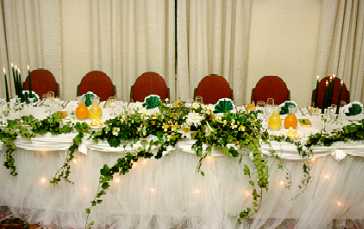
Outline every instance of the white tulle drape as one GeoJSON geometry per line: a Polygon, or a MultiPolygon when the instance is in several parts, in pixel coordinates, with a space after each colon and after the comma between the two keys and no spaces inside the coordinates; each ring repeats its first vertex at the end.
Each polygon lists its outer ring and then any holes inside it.
{"type": "Polygon", "coordinates": [[[183,0],[178,2],[178,47],[177,88],[184,88],[178,91],[178,96],[186,100],[192,98],[194,89],[202,78],[210,73],[222,75],[229,81],[234,92],[234,98],[237,103],[241,104],[244,100],[247,75],[247,70],[249,43],[250,20],[252,1],[228,0],[183,0]]]}
{"type": "Polygon", "coordinates": [[[136,78],[144,72],[153,71],[160,73],[165,79],[170,89],[171,97],[174,98],[175,90],[175,84],[174,29],[174,1],[166,0],[93,0],[90,1],[91,51],[91,67],[97,69],[105,71],[113,80],[116,85],[118,97],[128,102],[130,95],[130,87],[134,83],[136,78]]]}
{"type": "MultiPolygon", "coordinates": [[[[236,224],[236,216],[241,208],[250,206],[251,197],[247,178],[242,175],[242,165],[236,160],[223,157],[207,158],[203,165],[204,177],[196,172],[197,157],[179,150],[160,160],[140,160],[127,175],[115,177],[103,203],[98,206],[90,217],[103,228],[107,225],[111,228],[184,228],[205,229],[230,228],[274,228],[290,221],[294,228],[332,228],[333,222],[346,219],[363,220],[364,200],[364,184],[358,180],[362,175],[364,164],[360,158],[349,157],[339,163],[331,157],[319,158],[313,162],[311,173],[313,180],[300,196],[297,187],[303,175],[301,161],[284,161],[293,181],[291,189],[285,188],[285,173],[278,169],[275,161],[269,158],[270,187],[263,200],[260,210],[249,220],[242,224],[236,224]]],[[[98,182],[99,170],[104,163],[113,164],[119,154],[94,151],[89,151],[88,156],[77,154],[76,159],[72,164],[72,179],[75,184],[63,183],[56,186],[50,185],[47,181],[63,161],[64,152],[36,152],[17,150],[16,155],[17,170],[20,174],[16,177],[11,177],[3,166],[0,167],[1,186],[0,193],[0,205],[10,206],[13,211],[25,217],[31,222],[46,225],[55,224],[63,228],[82,228],[85,222],[84,210],[95,193],[98,182]]]]}
{"type": "Polygon", "coordinates": [[[352,100],[364,101],[364,15],[364,2],[360,0],[326,0],[322,2],[320,34],[317,52],[317,57],[316,72],[321,75],[326,75],[334,73],[339,77],[343,79],[350,90],[352,100]]]}

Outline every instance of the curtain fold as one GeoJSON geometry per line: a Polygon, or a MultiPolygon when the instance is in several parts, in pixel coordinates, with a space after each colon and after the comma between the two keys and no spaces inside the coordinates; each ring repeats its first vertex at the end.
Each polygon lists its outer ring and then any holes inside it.
{"type": "Polygon", "coordinates": [[[185,100],[192,98],[194,89],[202,78],[208,74],[213,73],[223,75],[229,82],[234,92],[235,101],[240,105],[244,100],[247,75],[247,69],[249,42],[250,20],[252,1],[228,0],[182,0],[178,2],[178,48],[177,87],[183,89],[177,91],[177,96],[185,100]]]}
{"type": "MultiPolygon", "coordinates": [[[[48,0],[4,0],[5,18],[5,26],[4,30],[6,30],[9,60],[8,61],[18,66],[22,72],[26,72],[26,66],[29,65],[33,68],[38,68],[40,67],[48,69],[53,73],[58,81],[60,80],[61,70],[61,51],[60,8],[59,0],[52,1],[48,0]]],[[[25,77],[26,73],[22,75],[25,77]]]]}
{"type": "Polygon", "coordinates": [[[175,91],[174,46],[174,1],[167,0],[93,0],[90,3],[91,47],[91,66],[92,68],[104,71],[111,77],[117,89],[117,96],[123,100],[128,101],[130,96],[130,87],[134,83],[136,78],[144,72],[153,71],[160,73],[165,79],[170,90],[171,98],[174,98],[175,91]]]}
{"type": "Polygon", "coordinates": [[[334,73],[339,77],[342,78],[350,90],[351,96],[351,100],[358,100],[364,102],[364,30],[364,2],[360,0],[324,0],[322,4],[322,12],[320,30],[320,35],[318,47],[316,72],[322,76],[334,73]]]}
{"type": "Polygon", "coordinates": [[[3,17],[3,6],[4,5],[0,4],[0,76],[0,86],[1,84],[0,90],[0,94],[2,98],[5,98],[6,95],[5,90],[5,79],[3,75],[3,68],[5,68],[7,72],[8,71],[8,67],[7,50],[7,46],[5,37],[5,33],[3,17]]]}

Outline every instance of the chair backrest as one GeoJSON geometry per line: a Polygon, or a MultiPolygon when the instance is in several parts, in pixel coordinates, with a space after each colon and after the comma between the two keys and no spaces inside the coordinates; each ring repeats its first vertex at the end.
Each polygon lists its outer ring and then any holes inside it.
{"type": "Polygon", "coordinates": [[[266,102],[268,98],[273,98],[275,104],[280,104],[284,102],[285,101],[290,99],[290,92],[285,82],[278,76],[264,76],[257,82],[256,86],[252,90],[251,101],[254,102],[262,101],[266,102]]]}
{"type": "Polygon", "coordinates": [[[59,95],[59,85],[56,81],[55,77],[54,76],[50,71],[45,69],[40,68],[31,71],[30,74],[23,83],[23,89],[28,90],[30,85],[29,84],[29,77],[31,77],[31,90],[35,92],[41,97],[51,91],[52,91],[57,98],[59,95]]]}
{"type": "Polygon", "coordinates": [[[136,79],[135,83],[131,87],[130,96],[130,100],[133,101],[144,101],[144,98],[152,94],[159,95],[162,100],[166,99],[167,98],[169,99],[170,94],[169,93],[169,89],[163,77],[157,73],[155,72],[145,72],[136,79]]]}
{"type": "Polygon", "coordinates": [[[219,76],[215,74],[211,74],[206,76],[199,82],[199,83],[197,87],[194,91],[194,99],[198,96],[202,97],[203,101],[203,103],[208,104],[212,104],[216,103],[219,99],[224,98],[228,98],[233,99],[233,91],[230,87],[228,82],[223,76],[219,76]]]}
{"type": "MultiPolygon", "coordinates": [[[[316,107],[322,108],[324,106],[324,102],[326,89],[326,82],[328,82],[330,78],[330,76],[326,76],[326,77],[322,79],[319,83],[317,95],[316,100],[316,107]]],[[[337,104],[339,99],[340,87],[341,80],[335,76],[334,80],[333,78],[334,82],[333,93],[331,99],[331,104],[337,104]]],[[[341,96],[341,101],[345,101],[347,103],[351,102],[350,101],[350,94],[344,82],[344,87],[341,96]]],[[[314,95],[316,88],[315,90],[314,88],[313,93],[314,95]]]]}
{"type": "Polygon", "coordinates": [[[115,87],[112,82],[112,81],[107,74],[101,71],[90,71],[83,77],[77,89],[77,94],[78,96],[83,94],[89,91],[91,91],[97,95],[100,99],[101,101],[105,101],[106,100],[110,97],[115,95],[116,94],[115,87]]]}

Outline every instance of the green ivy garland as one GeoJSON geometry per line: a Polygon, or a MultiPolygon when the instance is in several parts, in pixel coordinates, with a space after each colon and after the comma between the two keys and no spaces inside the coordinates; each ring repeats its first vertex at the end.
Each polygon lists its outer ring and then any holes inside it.
{"type": "Polygon", "coordinates": [[[30,115],[31,116],[24,116],[19,119],[12,120],[8,120],[5,128],[0,129],[0,139],[6,148],[4,154],[4,166],[9,169],[11,175],[16,176],[17,174],[14,156],[13,154],[16,148],[15,143],[16,138],[19,136],[26,139],[30,139],[38,135],[42,135],[49,133],[56,135],[57,134],[71,133],[73,131],[77,131],[77,134],[73,140],[73,144],[69,147],[64,164],[61,167],[50,181],[51,183],[56,184],[63,179],[70,182],[69,178],[70,172],[70,163],[74,157],[74,153],[78,148],[82,141],[83,136],[89,131],[89,126],[85,123],[78,122],[75,124],[64,122],[60,113],[57,112],[44,119],[39,120],[30,115]]]}
{"type": "Polygon", "coordinates": [[[74,127],[74,131],[75,129],[77,131],[77,135],[74,137],[72,145],[68,148],[66,155],[65,160],[63,164],[57,171],[53,177],[51,178],[50,183],[55,184],[59,183],[62,179],[66,181],[67,182],[72,183],[72,182],[69,178],[71,171],[71,164],[70,164],[74,157],[74,153],[82,143],[82,140],[85,134],[89,132],[90,128],[86,123],[77,122],[74,127]]]}
{"type": "Polygon", "coordinates": [[[185,129],[192,132],[191,138],[196,141],[192,147],[199,159],[198,171],[203,175],[203,171],[200,170],[201,164],[204,158],[210,154],[212,149],[214,148],[219,150],[229,157],[241,158],[246,157],[250,158],[254,165],[254,169],[244,163],[243,172],[249,179],[249,183],[252,188],[252,192],[253,200],[252,207],[242,210],[238,218],[242,220],[250,216],[258,210],[262,197],[262,192],[268,190],[268,165],[260,149],[260,139],[267,139],[267,133],[263,131],[261,122],[257,117],[257,112],[247,112],[227,113],[219,115],[214,114],[212,110],[203,110],[201,106],[188,108],[181,103],[168,107],[162,104],[159,106],[160,112],[150,116],[139,113],[123,114],[116,118],[106,121],[105,126],[102,130],[91,133],[91,138],[96,141],[100,140],[109,142],[110,146],[117,147],[121,145],[123,141],[135,141],[138,139],[144,139],[149,136],[155,136],[157,140],[147,141],[144,143],[142,148],[133,152],[129,152],[121,156],[113,166],[104,165],[100,172],[99,185],[95,198],[90,202],[91,206],[86,209],[87,218],[86,227],[89,228],[95,223],[88,221],[92,209],[102,202],[102,197],[110,186],[110,183],[113,178],[114,174],[125,174],[132,168],[132,164],[140,158],[149,158],[153,157],[157,159],[161,158],[165,150],[170,146],[174,146],[181,139],[184,134],[179,131],[185,129]],[[204,117],[191,126],[185,126],[187,119],[188,113],[195,113],[204,117]],[[159,150],[152,154],[150,150],[153,145],[159,150]],[[204,145],[208,146],[204,150],[204,145]]]}

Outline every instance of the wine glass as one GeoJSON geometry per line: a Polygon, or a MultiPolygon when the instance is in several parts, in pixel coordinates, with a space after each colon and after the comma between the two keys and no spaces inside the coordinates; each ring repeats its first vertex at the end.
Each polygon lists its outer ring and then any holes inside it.
{"type": "Polygon", "coordinates": [[[196,96],[195,98],[195,102],[198,103],[202,104],[203,102],[203,97],[201,96],[196,96]]]}
{"type": "Polygon", "coordinates": [[[260,100],[261,101],[257,101],[256,105],[258,106],[256,107],[264,108],[265,106],[265,102],[260,100]]]}
{"type": "Polygon", "coordinates": [[[266,101],[267,106],[270,106],[271,107],[275,105],[274,102],[274,98],[267,98],[267,103],[266,101]]]}

